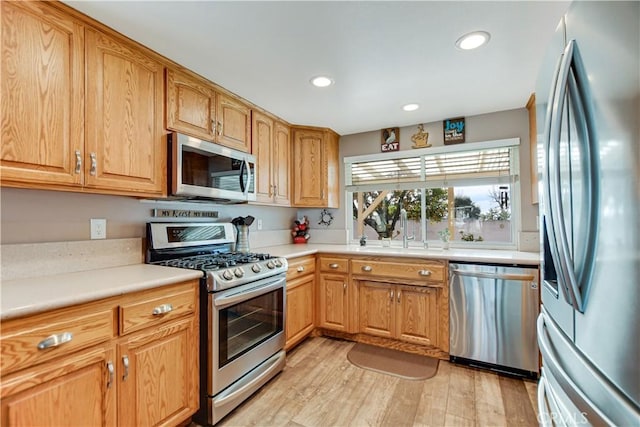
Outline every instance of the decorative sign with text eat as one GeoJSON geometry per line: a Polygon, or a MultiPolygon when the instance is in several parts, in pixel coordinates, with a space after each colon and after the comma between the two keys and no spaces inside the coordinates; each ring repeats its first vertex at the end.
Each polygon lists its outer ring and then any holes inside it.
{"type": "Polygon", "coordinates": [[[466,132],[465,123],[465,118],[463,117],[458,118],[448,119],[443,121],[443,125],[444,143],[446,145],[450,144],[463,143],[465,142],[465,136],[466,132]]]}
{"type": "Polygon", "coordinates": [[[392,128],[382,129],[381,134],[381,152],[399,151],[399,127],[392,128]]]}

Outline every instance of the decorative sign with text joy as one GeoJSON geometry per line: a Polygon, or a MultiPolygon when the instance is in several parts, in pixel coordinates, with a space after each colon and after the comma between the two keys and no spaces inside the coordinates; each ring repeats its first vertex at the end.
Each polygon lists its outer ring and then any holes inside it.
{"type": "Polygon", "coordinates": [[[465,142],[465,135],[466,131],[465,126],[465,117],[459,117],[461,118],[456,118],[444,120],[443,124],[444,144],[446,145],[450,144],[463,143],[465,142]]]}

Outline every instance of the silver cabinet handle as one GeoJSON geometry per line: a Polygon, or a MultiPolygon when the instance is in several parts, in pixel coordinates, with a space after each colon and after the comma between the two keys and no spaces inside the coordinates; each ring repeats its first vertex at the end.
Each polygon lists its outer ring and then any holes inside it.
{"type": "Polygon", "coordinates": [[[122,359],[124,370],[123,376],[122,380],[124,381],[128,378],[129,372],[129,360],[127,355],[123,355],[122,359]]]}
{"type": "Polygon", "coordinates": [[[55,334],[50,336],[41,341],[36,347],[40,350],[44,350],[50,348],[59,346],[65,343],[70,342],[73,338],[73,334],[70,332],[63,332],[65,333],[55,334]]]}
{"type": "Polygon", "coordinates": [[[218,126],[218,135],[221,136],[222,136],[223,132],[223,123],[221,122],[217,122],[218,126]]]}
{"type": "Polygon", "coordinates": [[[393,304],[394,296],[394,291],[392,290],[390,290],[390,299],[393,304]]]}
{"type": "Polygon", "coordinates": [[[153,315],[160,315],[165,314],[170,312],[174,309],[173,308],[171,304],[163,304],[154,308],[152,312],[153,315]]]}
{"type": "Polygon", "coordinates": [[[401,292],[402,291],[398,290],[397,295],[397,303],[400,303],[401,301],[401,292]]]}
{"type": "Polygon", "coordinates": [[[108,373],[108,377],[107,388],[109,388],[111,387],[113,383],[115,370],[113,364],[110,360],[106,365],[108,373]]]}
{"type": "Polygon", "coordinates": [[[374,269],[371,266],[367,265],[361,267],[362,271],[366,272],[370,272],[374,269]]]}
{"type": "Polygon", "coordinates": [[[343,283],[343,293],[346,294],[347,288],[347,283],[345,283],[347,282],[343,283]]]}
{"type": "Polygon", "coordinates": [[[76,174],[80,174],[82,169],[82,158],[81,153],[79,150],[75,150],[76,162],[75,168],[75,172],[76,174]]]}
{"type": "Polygon", "coordinates": [[[332,269],[336,269],[340,266],[336,263],[331,263],[333,264],[329,264],[329,267],[332,269]]]}
{"type": "Polygon", "coordinates": [[[215,136],[216,133],[217,123],[215,119],[213,119],[211,120],[212,124],[212,131],[215,136]]]}
{"type": "Polygon", "coordinates": [[[97,172],[97,160],[96,153],[91,152],[90,155],[91,162],[90,175],[95,176],[96,176],[97,172]]]}
{"type": "Polygon", "coordinates": [[[431,271],[429,270],[419,270],[418,273],[421,276],[426,277],[431,275],[431,271]]]}
{"type": "Polygon", "coordinates": [[[303,272],[305,269],[305,267],[303,266],[298,266],[296,270],[298,272],[303,272]]]}

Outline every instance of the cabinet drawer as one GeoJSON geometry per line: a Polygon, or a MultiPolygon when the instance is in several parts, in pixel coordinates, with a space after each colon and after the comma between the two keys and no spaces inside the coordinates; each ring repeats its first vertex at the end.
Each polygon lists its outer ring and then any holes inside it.
{"type": "Polygon", "coordinates": [[[120,321],[119,330],[120,335],[125,335],[130,333],[150,326],[164,323],[168,321],[194,312],[197,305],[197,282],[193,282],[174,287],[167,289],[157,289],[144,293],[133,294],[128,300],[119,306],[119,317],[120,321]]]}
{"type": "Polygon", "coordinates": [[[296,258],[289,260],[288,264],[288,268],[286,278],[288,280],[305,275],[315,273],[315,256],[304,257],[296,258]]]}
{"type": "Polygon", "coordinates": [[[348,273],[349,269],[349,264],[348,259],[321,256],[319,259],[320,269],[322,271],[333,272],[348,273]]]}
{"type": "Polygon", "coordinates": [[[27,319],[10,321],[3,325],[3,329],[1,337],[1,375],[56,358],[109,340],[115,336],[115,326],[114,305],[95,305],[79,308],[65,309],[31,317],[27,319]]]}
{"type": "Polygon", "coordinates": [[[445,277],[445,271],[444,264],[426,262],[422,263],[390,262],[365,260],[352,260],[353,275],[377,277],[383,277],[404,279],[434,281],[443,281],[445,277]]]}

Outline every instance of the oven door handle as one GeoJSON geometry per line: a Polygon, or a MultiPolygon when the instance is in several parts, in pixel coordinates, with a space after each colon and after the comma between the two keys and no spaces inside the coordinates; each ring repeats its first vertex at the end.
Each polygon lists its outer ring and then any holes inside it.
{"type": "Polygon", "coordinates": [[[258,284],[252,288],[246,288],[241,291],[230,292],[235,290],[232,289],[228,292],[224,292],[222,295],[218,294],[214,294],[213,301],[215,307],[221,309],[238,303],[270,292],[277,289],[285,287],[286,277],[280,277],[274,281],[265,283],[258,284]]]}

